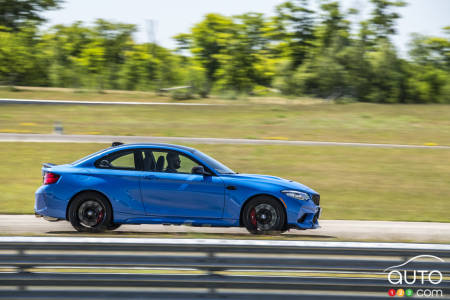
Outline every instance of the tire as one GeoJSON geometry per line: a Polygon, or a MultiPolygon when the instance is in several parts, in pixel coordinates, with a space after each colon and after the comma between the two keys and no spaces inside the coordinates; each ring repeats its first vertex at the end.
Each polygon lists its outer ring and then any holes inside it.
{"type": "Polygon", "coordinates": [[[122,224],[112,223],[111,224],[107,226],[107,230],[112,231],[118,229],[121,225],[122,224]]]}
{"type": "Polygon", "coordinates": [[[108,200],[103,196],[94,192],[87,192],[76,196],[70,205],[69,210],[69,220],[73,227],[79,232],[99,233],[107,230],[112,225],[112,209],[108,200]]]}
{"type": "Polygon", "coordinates": [[[249,201],[244,207],[242,217],[242,222],[249,232],[253,234],[279,234],[286,231],[286,214],[283,206],[276,200],[267,196],[259,196],[249,201]]]}

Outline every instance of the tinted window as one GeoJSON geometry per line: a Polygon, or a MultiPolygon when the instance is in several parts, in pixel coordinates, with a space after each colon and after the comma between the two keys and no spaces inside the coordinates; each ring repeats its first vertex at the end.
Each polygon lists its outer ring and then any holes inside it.
{"type": "Polygon", "coordinates": [[[121,151],[110,154],[98,160],[95,165],[101,168],[109,168],[120,169],[133,170],[137,169],[136,164],[135,154],[134,150],[127,150],[125,151],[121,151]]]}
{"type": "Polygon", "coordinates": [[[130,153],[127,153],[114,159],[110,161],[111,166],[115,168],[122,168],[131,169],[135,169],[134,151],[130,153]]]}
{"type": "Polygon", "coordinates": [[[190,173],[192,172],[192,168],[199,165],[198,163],[183,155],[179,155],[180,159],[180,169],[178,169],[178,172],[183,173],[190,173]]]}
{"type": "Polygon", "coordinates": [[[144,170],[155,170],[156,164],[152,151],[148,150],[145,150],[141,152],[142,154],[143,166],[144,170]]]}
{"type": "Polygon", "coordinates": [[[167,167],[167,165],[166,158],[167,152],[156,151],[152,151],[155,162],[155,168],[151,170],[154,171],[160,172],[164,171],[167,167]]]}
{"type": "Polygon", "coordinates": [[[150,158],[155,162],[150,170],[157,172],[177,173],[192,174],[192,167],[202,165],[185,155],[175,151],[152,150],[153,157],[150,158]]]}

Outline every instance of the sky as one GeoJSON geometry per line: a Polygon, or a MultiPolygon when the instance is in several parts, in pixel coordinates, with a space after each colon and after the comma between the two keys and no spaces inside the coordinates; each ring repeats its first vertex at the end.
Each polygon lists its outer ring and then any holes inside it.
{"type": "MultiPolygon", "coordinates": [[[[152,19],[154,35],[157,43],[165,47],[172,48],[176,46],[172,37],[179,33],[186,33],[195,24],[201,21],[204,15],[211,12],[224,14],[229,16],[249,12],[260,12],[270,16],[274,14],[274,7],[285,0],[153,0],[66,0],[61,9],[43,14],[49,20],[45,27],[57,24],[68,24],[80,20],[90,25],[97,17],[112,21],[135,24],[139,27],[135,37],[138,42],[145,42],[150,41],[148,25],[152,19]]],[[[403,17],[397,24],[398,33],[393,40],[402,54],[407,53],[407,44],[410,39],[410,35],[415,32],[428,35],[443,35],[442,28],[450,25],[450,0],[408,0],[409,6],[397,10],[403,17]]],[[[361,20],[370,13],[370,5],[368,0],[340,0],[343,8],[357,7],[361,12],[361,20]]]]}

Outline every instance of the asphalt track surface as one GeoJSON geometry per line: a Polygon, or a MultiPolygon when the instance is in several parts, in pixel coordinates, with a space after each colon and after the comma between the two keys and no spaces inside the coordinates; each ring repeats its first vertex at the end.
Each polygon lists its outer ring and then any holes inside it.
{"type": "Polygon", "coordinates": [[[47,134],[26,134],[4,133],[0,133],[0,142],[56,142],[67,143],[110,143],[116,141],[127,143],[183,143],[206,144],[238,144],[261,145],[275,145],[298,146],[334,146],[357,147],[395,148],[408,148],[431,149],[450,149],[450,146],[436,146],[414,145],[388,144],[355,143],[335,142],[307,141],[264,140],[252,139],[207,138],[177,137],[163,137],[141,136],[119,136],[97,135],[69,135],[47,134]]]}
{"type": "MultiPolygon", "coordinates": [[[[412,222],[366,221],[334,220],[320,220],[321,229],[312,230],[292,230],[282,235],[290,239],[310,239],[324,241],[342,240],[357,241],[412,242],[450,243],[450,223],[412,222]]],[[[226,238],[248,238],[252,236],[243,228],[226,228],[175,226],[153,225],[124,225],[117,230],[106,235],[129,237],[133,236],[138,237],[159,236],[170,234],[179,237],[191,233],[199,234],[204,237],[220,235],[226,238]]],[[[48,236],[75,236],[79,234],[71,227],[69,222],[64,221],[54,222],[49,222],[41,218],[37,218],[33,215],[0,215],[0,235],[6,235],[15,236],[19,235],[48,236]]],[[[280,236],[274,236],[275,240],[280,236]]]]}

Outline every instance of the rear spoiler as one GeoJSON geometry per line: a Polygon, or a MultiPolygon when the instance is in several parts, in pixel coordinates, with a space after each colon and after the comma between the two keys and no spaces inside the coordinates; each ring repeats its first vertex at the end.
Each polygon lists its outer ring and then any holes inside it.
{"type": "Polygon", "coordinates": [[[42,172],[42,176],[46,175],[45,174],[45,170],[43,169],[48,169],[54,166],[56,166],[56,164],[50,163],[43,163],[42,172]]]}

